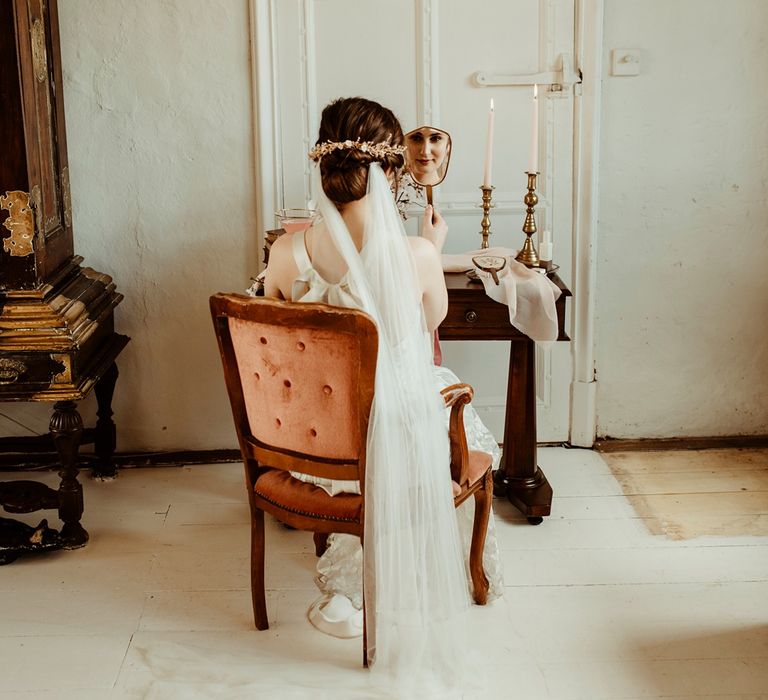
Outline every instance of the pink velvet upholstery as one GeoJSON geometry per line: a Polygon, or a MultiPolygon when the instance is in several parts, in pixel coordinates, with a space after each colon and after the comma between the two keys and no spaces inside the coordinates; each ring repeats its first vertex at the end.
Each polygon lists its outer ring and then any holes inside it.
{"type": "Polygon", "coordinates": [[[355,459],[360,442],[357,391],[351,380],[357,376],[356,367],[359,360],[354,335],[315,329],[283,327],[230,318],[230,331],[239,370],[250,429],[257,440],[286,449],[328,459],[355,459]]]}
{"type": "Polygon", "coordinates": [[[344,494],[331,497],[327,492],[320,488],[291,477],[289,473],[281,470],[270,469],[259,476],[253,491],[273,505],[291,513],[328,520],[360,523],[362,500],[360,495],[344,494]]]}
{"type": "MultiPolygon", "coordinates": [[[[479,451],[469,451],[468,482],[467,486],[470,486],[477,482],[486,472],[491,465],[492,457],[490,454],[479,451]]],[[[461,486],[455,481],[451,481],[454,497],[458,496],[461,492],[461,486]]]]}

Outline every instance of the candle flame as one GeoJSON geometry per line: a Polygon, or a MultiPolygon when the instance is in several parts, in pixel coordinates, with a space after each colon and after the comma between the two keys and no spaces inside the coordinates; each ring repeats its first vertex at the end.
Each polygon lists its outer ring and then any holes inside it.
{"type": "Polygon", "coordinates": [[[494,111],[494,100],[492,97],[490,100],[490,110],[493,111],[494,111]]]}
{"type": "Polygon", "coordinates": [[[534,88],[533,95],[534,99],[537,99],[538,95],[538,85],[536,84],[534,84],[534,88]]]}

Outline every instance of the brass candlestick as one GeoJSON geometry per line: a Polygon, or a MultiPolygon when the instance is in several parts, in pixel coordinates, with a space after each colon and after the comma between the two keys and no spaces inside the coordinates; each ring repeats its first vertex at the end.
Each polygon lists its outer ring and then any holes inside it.
{"type": "Polygon", "coordinates": [[[482,231],[480,232],[482,237],[481,249],[485,249],[489,248],[489,235],[491,234],[490,225],[490,209],[494,206],[491,202],[492,196],[493,186],[486,186],[484,185],[479,188],[482,190],[482,199],[483,217],[481,223],[482,231]]]}
{"type": "Polygon", "coordinates": [[[536,183],[538,172],[535,173],[527,172],[527,192],[523,200],[526,205],[526,215],[522,229],[526,235],[526,239],[522,248],[515,259],[529,267],[537,267],[539,264],[539,257],[532,241],[532,236],[537,230],[535,218],[535,207],[538,202],[538,197],[536,193],[536,183]]]}

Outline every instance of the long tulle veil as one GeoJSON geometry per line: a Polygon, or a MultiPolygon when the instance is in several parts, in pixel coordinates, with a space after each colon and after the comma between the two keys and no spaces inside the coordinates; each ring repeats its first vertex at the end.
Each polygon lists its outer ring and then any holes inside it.
{"type": "Polygon", "coordinates": [[[462,625],[469,598],[452,497],[449,467],[449,445],[443,403],[433,379],[431,352],[413,256],[386,177],[379,163],[369,165],[364,244],[359,253],[339,212],[323,192],[318,169],[315,174],[315,188],[321,220],[313,240],[313,262],[328,280],[344,277],[361,307],[375,319],[379,336],[375,394],[367,439],[367,468],[365,492],[364,590],[368,632],[369,662],[376,672],[391,671],[403,682],[417,682],[427,676],[453,686],[462,658],[462,625]]]}

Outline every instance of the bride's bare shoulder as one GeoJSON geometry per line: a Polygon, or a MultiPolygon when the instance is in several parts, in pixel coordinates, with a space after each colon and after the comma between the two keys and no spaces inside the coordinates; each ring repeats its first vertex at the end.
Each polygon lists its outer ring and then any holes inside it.
{"type": "Polygon", "coordinates": [[[281,258],[286,255],[292,255],[293,237],[297,234],[293,233],[284,233],[275,240],[270,249],[270,263],[275,258],[273,257],[281,258]]]}
{"type": "Polygon", "coordinates": [[[266,271],[265,284],[265,295],[278,298],[287,298],[284,291],[289,289],[297,273],[297,268],[294,257],[293,248],[293,239],[296,233],[285,233],[278,237],[271,246],[269,253],[269,260],[266,271]]]}

